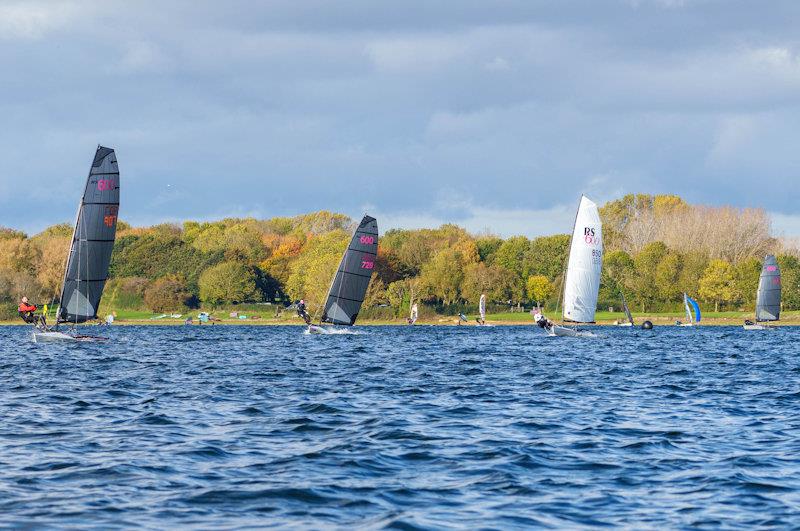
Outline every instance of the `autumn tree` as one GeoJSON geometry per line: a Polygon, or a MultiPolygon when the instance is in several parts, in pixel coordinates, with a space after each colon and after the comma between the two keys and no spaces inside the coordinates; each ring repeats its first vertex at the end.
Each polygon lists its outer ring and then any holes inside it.
{"type": "Polygon", "coordinates": [[[453,249],[442,249],[430,261],[424,265],[420,277],[424,290],[430,298],[441,300],[446,306],[455,303],[460,297],[460,290],[464,276],[464,259],[460,251],[453,249]]]}
{"type": "Polygon", "coordinates": [[[553,286],[545,275],[535,275],[528,278],[526,284],[526,291],[529,299],[536,302],[537,307],[541,307],[543,302],[547,300],[553,293],[553,286]]]}
{"type": "Polygon", "coordinates": [[[155,280],[144,292],[144,301],[148,308],[155,312],[165,312],[184,308],[187,304],[190,295],[185,286],[185,281],[179,277],[175,276],[168,276],[155,280]]]}
{"type": "Polygon", "coordinates": [[[715,312],[718,312],[720,304],[728,303],[733,301],[736,295],[735,276],[735,271],[731,264],[721,259],[713,259],[709,264],[705,271],[704,276],[700,279],[699,288],[699,296],[706,300],[714,302],[715,308],[715,312]]]}
{"type": "Polygon", "coordinates": [[[223,262],[206,270],[200,277],[199,282],[200,298],[205,302],[213,304],[255,301],[259,300],[259,293],[256,284],[256,276],[252,268],[238,262],[223,262]]]}
{"type": "Polygon", "coordinates": [[[319,306],[323,303],[329,287],[343,255],[349,243],[351,236],[342,229],[310,238],[300,255],[290,264],[290,273],[286,283],[286,290],[292,299],[297,300],[302,298],[306,300],[310,308],[319,306]]]}

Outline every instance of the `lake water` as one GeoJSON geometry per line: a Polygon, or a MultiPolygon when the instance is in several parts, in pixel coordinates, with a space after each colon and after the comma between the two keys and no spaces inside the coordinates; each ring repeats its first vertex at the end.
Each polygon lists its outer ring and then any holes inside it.
{"type": "Polygon", "coordinates": [[[722,527],[795,526],[800,520],[800,328],[748,333],[736,328],[598,329],[598,339],[548,338],[532,327],[361,327],[359,335],[309,336],[296,327],[119,327],[103,330],[114,340],[104,344],[35,345],[24,327],[0,327],[0,525],[191,527],[223,527],[518,528],[536,526],[722,527]]]}

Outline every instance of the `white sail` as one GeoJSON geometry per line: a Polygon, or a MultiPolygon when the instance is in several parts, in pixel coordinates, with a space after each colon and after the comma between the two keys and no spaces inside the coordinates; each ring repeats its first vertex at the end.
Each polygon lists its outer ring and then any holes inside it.
{"type": "Polygon", "coordinates": [[[486,312],[486,298],[485,294],[481,294],[479,302],[479,313],[481,321],[485,320],[486,312]]]}
{"type": "Polygon", "coordinates": [[[575,223],[571,244],[569,260],[565,281],[563,317],[565,321],[584,323],[594,322],[599,290],[603,255],[602,232],[602,226],[597,205],[586,197],[582,196],[575,223]]]}
{"type": "Polygon", "coordinates": [[[684,295],[684,301],[685,313],[686,319],[688,323],[692,323],[693,319],[691,313],[688,300],[688,296],[685,292],[684,295]]]}

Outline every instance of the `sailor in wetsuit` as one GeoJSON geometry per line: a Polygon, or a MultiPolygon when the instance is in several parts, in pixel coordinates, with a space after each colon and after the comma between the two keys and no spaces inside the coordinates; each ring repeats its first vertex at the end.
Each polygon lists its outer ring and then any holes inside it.
{"type": "Polygon", "coordinates": [[[30,304],[28,298],[23,296],[18,307],[18,313],[22,320],[29,324],[33,324],[38,327],[40,326],[44,326],[44,319],[41,317],[34,314],[38,309],[36,305],[30,304]]]}
{"type": "Polygon", "coordinates": [[[307,313],[306,308],[305,301],[301,299],[297,305],[297,314],[304,320],[307,325],[311,325],[311,316],[307,313]]]}
{"type": "Polygon", "coordinates": [[[543,329],[548,331],[552,328],[553,324],[550,320],[543,316],[541,313],[537,312],[534,316],[534,320],[537,325],[543,329]]]}

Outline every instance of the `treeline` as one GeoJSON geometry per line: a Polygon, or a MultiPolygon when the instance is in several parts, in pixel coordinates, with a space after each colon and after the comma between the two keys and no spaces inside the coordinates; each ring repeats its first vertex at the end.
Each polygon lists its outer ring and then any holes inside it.
{"type": "MultiPolygon", "coordinates": [[[[102,309],[147,309],[157,312],[268,301],[286,304],[303,296],[313,309],[321,303],[355,223],[349,217],[324,211],[306,215],[265,220],[231,219],[205,223],[191,222],[136,228],[120,222],[102,309]]],[[[605,252],[599,307],[618,306],[623,292],[633,308],[645,311],[674,310],[680,306],[684,290],[718,309],[752,308],[763,254],[777,253],[783,274],[785,308],[800,308],[800,263],[796,252],[770,236],[769,217],[761,210],[690,206],[676,196],[630,195],[602,206],[605,252]]],[[[456,225],[444,225],[436,229],[390,230],[381,235],[375,275],[369,289],[364,312],[385,317],[406,315],[413,301],[423,302],[422,313],[451,313],[475,308],[482,292],[497,308],[541,304],[554,308],[558,302],[569,246],[568,234],[529,238],[518,236],[505,239],[490,235],[473,235],[456,225]]],[[[58,294],[73,227],[62,223],[31,237],[10,229],[0,230],[0,298],[10,303],[25,295],[46,303],[58,294]]]]}

